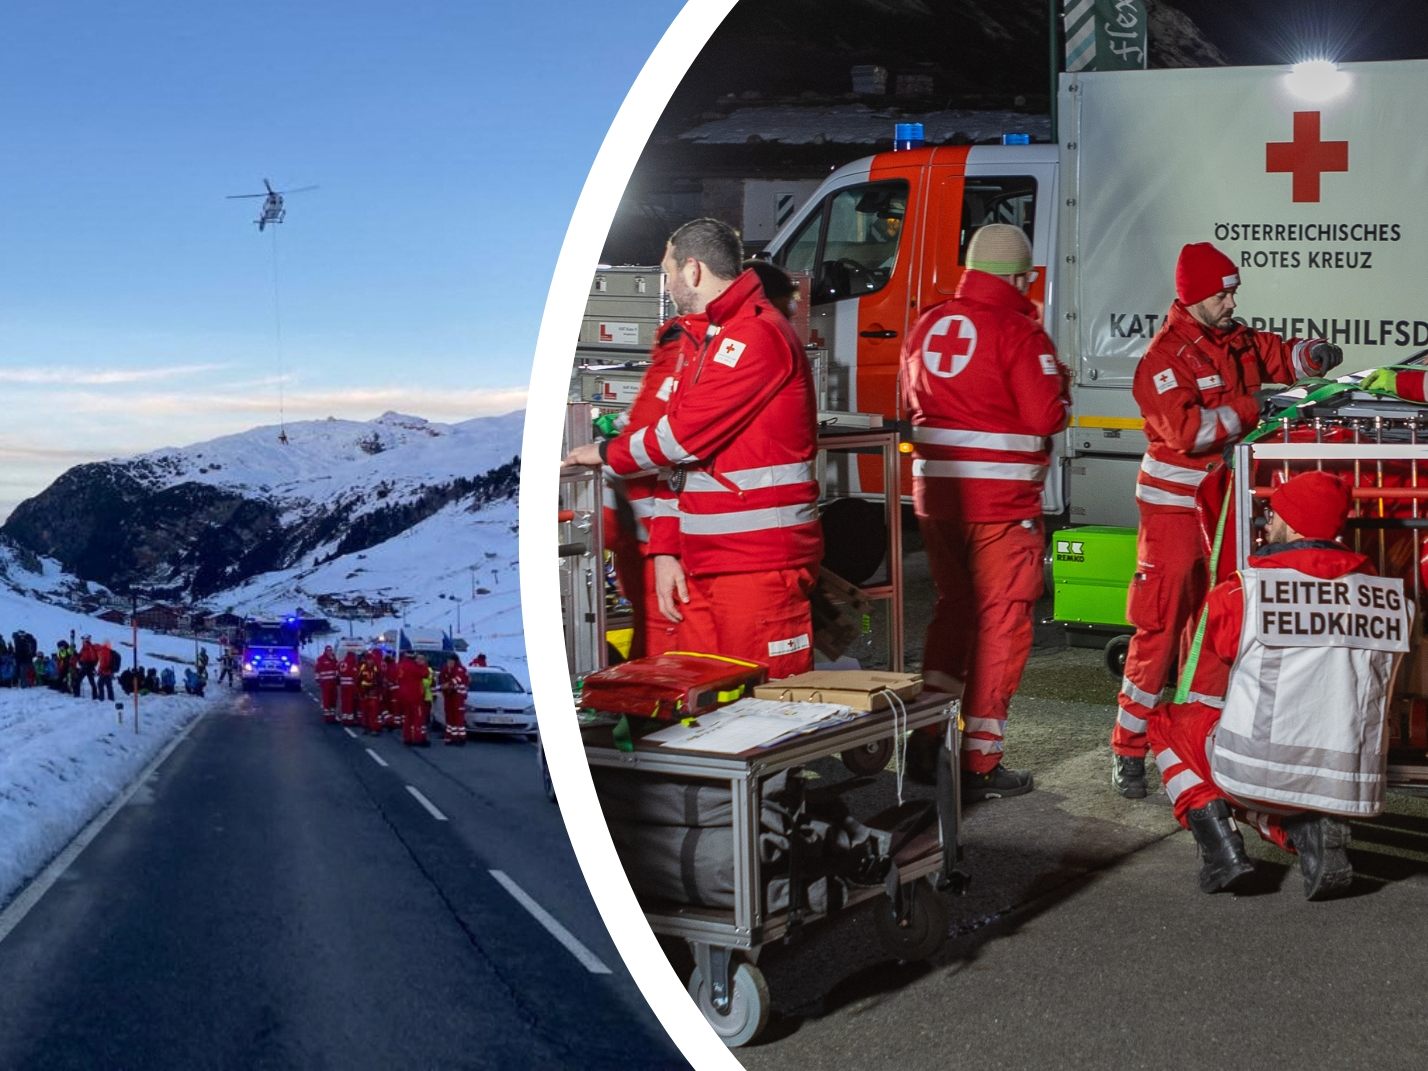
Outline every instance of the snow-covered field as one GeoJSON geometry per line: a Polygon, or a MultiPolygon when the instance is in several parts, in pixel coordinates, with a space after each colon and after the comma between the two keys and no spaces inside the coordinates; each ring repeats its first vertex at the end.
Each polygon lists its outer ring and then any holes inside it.
{"type": "MultiPolygon", "coordinates": [[[[393,628],[437,629],[467,641],[467,660],[479,652],[529,686],[516,554],[516,501],[491,502],[473,512],[454,502],[390,540],[329,561],[264,574],[205,600],[212,608],[258,617],[287,616],[302,608],[311,616],[325,616],[341,635],[368,639],[393,628]],[[347,603],[387,603],[400,608],[399,616],[345,620],[319,609],[321,595],[347,603]]],[[[179,695],[141,698],[139,734],[135,735],[129,702],[120,725],[113,705],[39,689],[0,688],[0,907],[6,903],[126,787],[182,728],[227,694],[213,688],[205,700],[179,695]]],[[[516,454],[522,413],[444,426],[390,413],[375,422],[317,421],[292,426],[286,448],[266,429],[143,456],[132,463],[158,484],[189,480],[234,486],[280,497],[299,512],[314,504],[348,504],[348,497],[380,483],[390,489],[385,501],[419,495],[425,483],[484,473],[516,454]],[[380,436],[383,449],[372,454],[356,445],[361,436],[380,436]]],[[[79,583],[48,559],[33,573],[8,549],[0,545],[0,633],[28,630],[48,653],[72,635],[110,641],[131,662],[130,631],[52,605],[73,595],[79,583]]],[[[140,632],[140,664],[173,665],[177,679],[196,656],[195,640],[140,632]]],[[[331,636],[310,642],[303,654],[311,661],[331,636]]],[[[209,646],[211,684],[217,675],[217,648],[209,646]]]]}
{"type": "MultiPolygon", "coordinates": [[[[133,702],[115,685],[116,700],[124,700],[122,723],[112,702],[91,700],[86,684],[79,699],[43,688],[0,688],[0,906],[4,905],[121,792],[174,736],[217,698],[212,688],[204,699],[183,695],[141,697],[138,734],[134,729],[133,702]]],[[[107,639],[130,661],[131,631],[20,596],[0,585],[0,625],[7,637],[18,628],[34,634],[42,648],[52,652],[58,640],[89,633],[97,643],[107,639]]],[[[191,639],[139,632],[140,665],[172,668],[181,683],[183,666],[192,664],[196,647],[191,639]]],[[[209,647],[210,660],[216,660],[217,649],[209,647]]]]}

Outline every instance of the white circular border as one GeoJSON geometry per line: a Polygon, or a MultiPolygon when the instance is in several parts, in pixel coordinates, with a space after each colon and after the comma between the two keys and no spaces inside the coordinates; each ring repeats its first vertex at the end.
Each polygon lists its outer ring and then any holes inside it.
{"type": "Polygon", "coordinates": [[[738,0],[688,0],[659,42],[625,98],[591,168],[564,239],[548,294],[536,347],[524,427],[519,504],[519,545],[521,592],[529,665],[542,739],[567,831],[597,908],[636,984],[685,1058],[697,1069],[743,1069],[696,1008],[663,954],[631,890],[613,846],[593,786],[577,728],[563,644],[553,642],[562,633],[558,584],[556,512],[560,450],[574,345],[600,251],[633,168],[667,102],[692,61],[738,0]]]}

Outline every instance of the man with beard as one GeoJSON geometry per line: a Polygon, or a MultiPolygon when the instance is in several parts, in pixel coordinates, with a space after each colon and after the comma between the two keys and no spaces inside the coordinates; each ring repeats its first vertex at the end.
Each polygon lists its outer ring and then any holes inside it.
{"type": "Polygon", "coordinates": [[[1322,339],[1284,339],[1276,334],[1252,329],[1234,317],[1240,278],[1233,260],[1208,242],[1184,245],[1176,264],[1176,298],[1135,372],[1132,392],[1142,412],[1147,443],[1136,486],[1138,512],[1137,569],[1128,594],[1127,617],[1136,630],[1128,650],[1112,738],[1112,783],[1124,798],[1145,798],[1146,720],[1170,677],[1180,632],[1206,595],[1209,583],[1206,555],[1195,512],[1195,493],[1207,473],[1221,466],[1223,455],[1257,425],[1262,387],[1325,374],[1342,361],[1342,350],[1322,339]]]}

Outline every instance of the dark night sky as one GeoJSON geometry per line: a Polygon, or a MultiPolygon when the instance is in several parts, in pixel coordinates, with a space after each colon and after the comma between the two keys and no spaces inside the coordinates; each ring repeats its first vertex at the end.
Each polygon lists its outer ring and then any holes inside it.
{"type": "Polygon", "coordinates": [[[1186,0],[1170,1],[1194,20],[1235,65],[1276,64],[1321,56],[1343,62],[1428,57],[1428,3],[1420,0],[1186,0]]]}

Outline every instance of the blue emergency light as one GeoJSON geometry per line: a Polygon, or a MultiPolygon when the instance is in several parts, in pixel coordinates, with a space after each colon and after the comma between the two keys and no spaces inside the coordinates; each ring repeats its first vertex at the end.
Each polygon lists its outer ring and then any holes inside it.
{"type": "Polygon", "coordinates": [[[1012,132],[1002,134],[1002,145],[1029,145],[1031,141],[1029,133],[1012,132]]]}
{"type": "Polygon", "coordinates": [[[920,123],[895,123],[894,151],[918,148],[924,146],[924,124],[920,123]]]}

